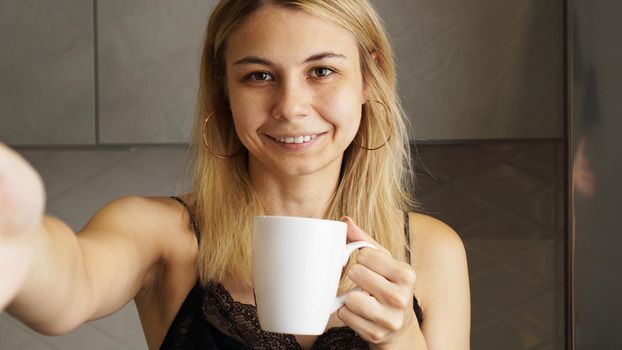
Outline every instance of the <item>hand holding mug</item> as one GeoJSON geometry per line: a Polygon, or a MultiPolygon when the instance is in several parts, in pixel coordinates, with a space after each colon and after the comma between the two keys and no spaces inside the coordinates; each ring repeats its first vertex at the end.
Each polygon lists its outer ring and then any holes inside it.
{"type": "Polygon", "coordinates": [[[347,237],[350,242],[362,240],[375,243],[381,249],[361,249],[357,257],[357,262],[351,266],[348,276],[351,280],[363,289],[363,291],[354,291],[349,294],[343,307],[338,310],[338,317],[365,340],[371,344],[382,346],[396,342],[402,337],[410,337],[411,322],[417,322],[413,307],[413,293],[416,275],[412,267],[408,264],[392,258],[388,251],[379,245],[349,218],[345,217],[343,221],[347,222],[347,237]]]}

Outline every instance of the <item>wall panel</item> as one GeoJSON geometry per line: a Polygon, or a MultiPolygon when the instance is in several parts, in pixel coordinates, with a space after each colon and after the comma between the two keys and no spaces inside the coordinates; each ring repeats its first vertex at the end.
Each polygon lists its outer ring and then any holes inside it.
{"type": "Polygon", "coordinates": [[[387,27],[394,44],[398,66],[400,93],[412,122],[411,138],[439,140],[558,138],[562,136],[562,59],[563,9],[561,0],[478,0],[466,1],[444,0],[375,0],[375,4],[387,27]]]}
{"type": "Polygon", "coordinates": [[[97,16],[98,28],[98,67],[100,100],[99,113],[99,141],[104,144],[159,143],[178,143],[187,142],[193,119],[198,83],[201,38],[214,1],[187,0],[171,2],[164,0],[143,0],[135,1],[110,0],[98,2],[97,16]]]}
{"type": "Polygon", "coordinates": [[[1,0],[0,5],[0,141],[15,145],[40,145],[93,144],[95,140],[94,92],[93,33],[93,9],[91,1],[75,0],[44,1],[38,0],[1,0]]]}

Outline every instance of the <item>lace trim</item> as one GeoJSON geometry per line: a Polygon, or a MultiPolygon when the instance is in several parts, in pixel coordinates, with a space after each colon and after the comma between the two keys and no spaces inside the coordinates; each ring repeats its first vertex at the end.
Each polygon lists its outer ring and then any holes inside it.
{"type": "MultiPolygon", "coordinates": [[[[294,335],[268,332],[260,329],[255,306],[251,304],[245,304],[234,300],[221,283],[211,282],[205,289],[205,297],[202,304],[203,318],[223,333],[232,337],[241,343],[254,349],[294,349],[303,350],[302,346],[298,343],[294,335]]],[[[351,349],[362,350],[370,348],[367,343],[348,327],[331,327],[324,333],[318,336],[311,349],[351,349]]]]}

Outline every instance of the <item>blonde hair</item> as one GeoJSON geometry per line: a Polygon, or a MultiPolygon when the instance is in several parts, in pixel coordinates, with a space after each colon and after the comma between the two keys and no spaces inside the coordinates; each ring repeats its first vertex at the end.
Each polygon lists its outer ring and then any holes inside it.
{"type": "MultiPolygon", "coordinates": [[[[202,54],[197,110],[191,143],[192,196],[190,203],[201,232],[199,255],[199,275],[202,283],[232,279],[243,285],[251,286],[251,228],[253,217],[263,213],[262,206],[254,194],[248,172],[248,154],[236,135],[225,91],[225,69],[224,54],[226,39],[248,16],[263,6],[270,4],[298,10],[327,19],[349,30],[358,40],[362,74],[369,102],[364,105],[360,127],[354,142],[345,150],[340,182],[324,218],[337,220],[344,215],[349,216],[398,260],[405,261],[408,247],[404,233],[404,212],[418,206],[410,196],[412,173],[405,118],[396,91],[396,76],[392,51],[384,29],[375,11],[367,0],[277,0],[267,1],[245,0],[223,0],[215,8],[208,23],[202,54]],[[204,129],[211,148],[216,154],[239,153],[228,159],[218,159],[203,144],[204,129]],[[375,148],[384,144],[381,148],[372,151],[360,147],[375,148]],[[209,117],[209,122],[205,127],[204,120],[209,117]]],[[[344,273],[339,290],[353,286],[344,273]]]]}

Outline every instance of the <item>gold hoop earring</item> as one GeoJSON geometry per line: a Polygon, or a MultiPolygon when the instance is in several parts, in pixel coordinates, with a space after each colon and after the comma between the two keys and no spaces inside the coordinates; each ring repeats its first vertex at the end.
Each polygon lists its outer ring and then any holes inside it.
{"type": "MultiPolygon", "coordinates": [[[[362,149],[369,151],[374,151],[380,149],[386,145],[390,140],[393,132],[392,130],[394,129],[390,128],[390,133],[388,137],[385,141],[384,143],[377,147],[368,148],[368,147],[363,146],[356,141],[356,136],[353,140],[354,143],[362,149]]],[[[367,104],[370,102],[375,102],[381,104],[386,111],[390,111],[387,105],[383,102],[378,100],[369,100],[365,103],[367,104]]]]}
{"type": "Polygon", "coordinates": [[[232,154],[226,155],[228,154],[219,154],[213,151],[209,145],[206,134],[207,126],[207,124],[210,119],[214,114],[214,112],[211,112],[205,120],[204,122],[204,126],[202,135],[204,144],[208,151],[214,156],[220,159],[228,159],[233,157],[240,153],[240,150],[239,150],[232,154]]]}

